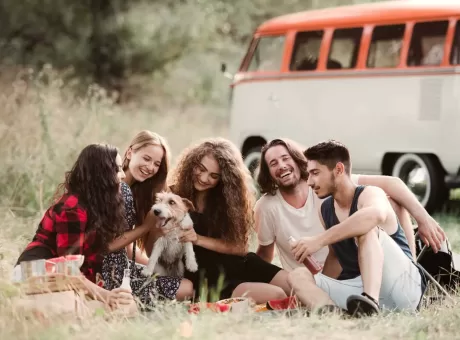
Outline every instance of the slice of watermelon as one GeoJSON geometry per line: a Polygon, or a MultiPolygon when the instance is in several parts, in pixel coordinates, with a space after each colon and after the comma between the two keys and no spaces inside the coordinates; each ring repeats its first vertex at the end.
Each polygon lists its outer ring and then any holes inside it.
{"type": "Polygon", "coordinates": [[[215,303],[194,303],[189,306],[188,313],[198,314],[201,310],[206,309],[208,309],[214,312],[228,312],[230,309],[230,305],[215,303]]]}
{"type": "Polygon", "coordinates": [[[268,301],[266,305],[268,310],[278,310],[293,309],[297,307],[297,300],[295,296],[291,296],[293,297],[284,298],[286,299],[272,300],[268,301]]]}

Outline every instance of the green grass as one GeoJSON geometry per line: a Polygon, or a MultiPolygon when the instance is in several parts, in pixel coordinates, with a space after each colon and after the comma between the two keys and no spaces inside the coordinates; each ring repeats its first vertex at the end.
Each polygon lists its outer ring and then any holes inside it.
{"type": "MultiPolygon", "coordinates": [[[[0,262],[0,340],[11,336],[15,339],[86,339],[89,335],[93,339],[138,339],[153,338],[182,339],[191,330],[191,339],[274,339],[292,337],[319,339],[387,339],[391,337],[398,339],[451,339],[456,337],[459,329],[460,311],[456,304],[460,301],[459,297],[455,297],[455,303],[444,302],[426,307],[418,315],[388,314],[373,318],[357,320],[342,320],[335,316],[321,318],[299,315],[288,317],[282,313],[275,315],[254,313],[241,315],[204,313],[200,315],[188,315],[185,305],[178,303],[170,303],[166,305],[160,305],[156,311],[143,314],[133,319],[116,318],[111,320],[106,320],[101,316],[79,321],[60,320],[56,319],[48,325],[42,325],[22,314],[17,314],[12,306],[12,298],[18,293],[8,282],[12,267],[18,255],[35,230],[39,215],[33,218],[16,217],[5,210],[1,215],[0,226],[2,233],[0,237],[0,247],[2,255],[0,262]]],[[[436,216],[446,231],[455,250],[460,250],[460,227],[455,216],[436,216]]]]}

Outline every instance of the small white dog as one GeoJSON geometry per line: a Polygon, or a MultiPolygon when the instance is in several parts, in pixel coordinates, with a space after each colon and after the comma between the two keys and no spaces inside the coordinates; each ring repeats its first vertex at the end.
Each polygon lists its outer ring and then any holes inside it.
{"type": "Polygon", "coordinates": [[[183,258],[185,254],[185,266],[189,271],[194,272],[198,271],[198,266],[193,248],[193,244],[190,242],[183,243],[179,241],[179,237],[180,231],[190,229],[193,223],[188,212],[194,210],[193,204],[188,200],[172,193],[163,191],[157,195],[155,204],[151,207],[154,213],[162,222],[160,228],[171,227],[175,228],[166,235],[159,238],[154,245],[147,265],[142,272],[145,276],[150,276],[154,273],[164,276],[183,277],[184,273],[184,267],[183,258]]]}

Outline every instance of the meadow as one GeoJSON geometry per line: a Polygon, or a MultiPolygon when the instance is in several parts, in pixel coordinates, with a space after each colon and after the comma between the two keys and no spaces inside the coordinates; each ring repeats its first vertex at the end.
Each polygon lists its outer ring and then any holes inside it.
{"type": "MultiPolygon", "coordinates": [[[[192,142],[208,136],[227,136],[227,120],[222,109],[192,105],[168,107],[163,103],[153,102],[148,105],[115,105],[114,99],[95,85],[80,95],[75,95],[72,82],[65,81],[50,66],[37,73],[30,71],[10,75],[1,80],[0,113],[0,202],[0,339],[11,337],[15,339],[125,339],[165,338],[172,339],[263,339],[296,338],[356,340],[361,339],[453,339],[459,330],[460,310],[457,306],[460,298],[455,296],[455,302],[440,302],[422,309],[418,315],[390,314],[361,320],[342,320],[333,316],[328,318],[261,314],[240,315],[216,314],[189,315],[183,305],[174,303],[159,307],[156,311],[131,319],[122,318],[107,320],[101,315],[83,321],[53,320],[48,324],[41,324],[12,308],[12,298],[18,293],[9,281],[12,268],[19,254],[30,239],[51,199],[57,184],[63,180],[64,173],[74,161],[78,153],[85,145],[95,142],[107,142],[118,146],[122,154],[132,137],[141,129],[156,131],[167,138],[175,155],[192,142]]],[[[455,214],[439,214],[435,216],[447,233],[454,250],[460,251],[460,224],[455,214]]]]}

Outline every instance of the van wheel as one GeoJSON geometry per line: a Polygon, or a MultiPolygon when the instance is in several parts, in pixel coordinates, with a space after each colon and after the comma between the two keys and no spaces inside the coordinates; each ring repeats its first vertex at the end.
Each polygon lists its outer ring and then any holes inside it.
{"type": "Polygon", "coordinates": [[[251,174],[252,178],[256,180],[259,172],[259,166],[261,154],[261,146],[257,146],[259,147],[254,147],[249,150],[244,157],[244,163],[248,169],[251,174]]]}
{"type": "Polygon", "coordinates": [[[427,155],[407,154],[402,154],[395,162],[392,169],[392,176],[399,177],[408,187],[414,194],[427,211],[431,213],[442,207],[448,195],[448,191],[445,185],[444,178],[444,172],[438,161],[427,155]]]}

